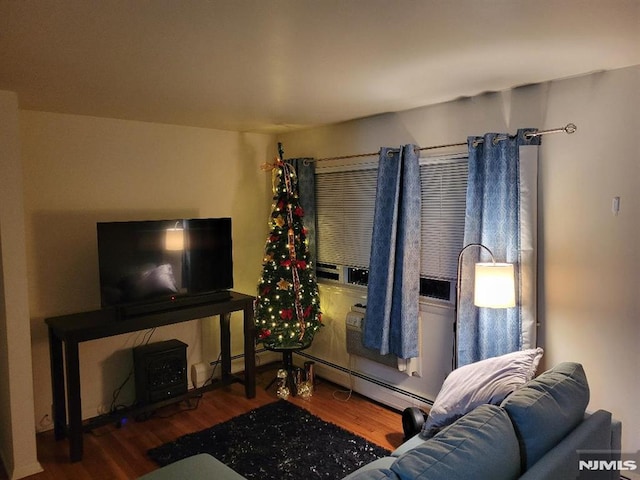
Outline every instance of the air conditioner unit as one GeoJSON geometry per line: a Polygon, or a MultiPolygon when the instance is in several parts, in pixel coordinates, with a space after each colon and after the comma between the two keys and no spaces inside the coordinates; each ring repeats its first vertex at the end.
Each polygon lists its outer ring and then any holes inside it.
{"type": "Polygon", "coordinates": [[[346,316],[346,340],[347,352],[351,354],[366,358],[372,361],[398,369],[398,357],[393,354],[382,355],[376,350],[367,348],[363,345],[362,338],[363,334],[364,320],[366,309],[363,307],[353,306],[346,316]]]}
{"type": "Polygon", "coordinates": [[[409,375],[419,375],[418,370],[419,359],[403,359],[399,358],[394,354],[381,355],[377,350],[368,348],[364,346],[362,341],[365,319],[366,307],[358,305],[352,306],[346,317],[346,345],[348,353],[354,355],[397,369],[409,375]]]}

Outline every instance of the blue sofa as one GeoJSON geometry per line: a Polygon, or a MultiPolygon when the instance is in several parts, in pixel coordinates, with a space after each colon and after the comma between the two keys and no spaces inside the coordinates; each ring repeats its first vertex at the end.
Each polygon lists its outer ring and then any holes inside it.
{"type": "Polygon", "coordinates": [[[588,455],[585,451],[597,451],[614,461],[621,447],[621,423],[612,419],[611,413],[601,410],[591,413],[584,412],[589,400],[589,388],[582,365],[575,363],[562,363],[533,379],[504,399],[500,405],[481,405],[426,441],[418,434],[403,444],[388,457],[381,458],[347,476],[345,480],[420,479],[457,480],[507,480],[519,478],[530,480],[537,479],[560,480],[578,479],[581,473],[584,478],[619,479],[619,471],[580,472],[579,455],[588,455]]]}
{"type": "MultiPolygon", "coordinates": [[[[619,479],[619,472],[615,470],[588,471],[580,468],[580,459],[587,459],[590,452],[598,452],[598,460],[618,460],[621,447],[621,425],[608,411],[584,412],[589,400],[589,388],[583,368],[579,363],[562,363],[538,376],[505,398],[500,405],[480,405],[429,439],[424,439],[418,434],[404,443],[387,457],[381,458],[348,475],[344,480],[487,480],[538,479],[557,480],[582,479],[619,479]]],[[[209,455],[198,455],[167,466],[143,476],[143,480],[158,480],[182,478],[193,480],[208,478],[239,480],[244,478],[209,455]]]]}

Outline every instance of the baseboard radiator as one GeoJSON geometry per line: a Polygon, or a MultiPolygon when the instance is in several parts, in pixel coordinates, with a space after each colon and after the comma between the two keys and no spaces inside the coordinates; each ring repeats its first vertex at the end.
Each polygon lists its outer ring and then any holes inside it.
{"type": "MultiPolygon", "coordinates": [[[[307,353],[303,351],[294,352],[295,354],[317,363],[338,371],[363,380],[401,396],[408,398],[413,402],[417,402],[432,406],[434,401],[415,393],[398,387],[358,371],[352,370],[348,368],[323,359],[307,353]]],[[[238,361],[244,359],[244,354],[232,355],[232,361],[238,361]]],[[[209,363],[215,368],[221,361],[217,360],[209,363]]],[[[264,348],[256,349],[256,354],[267,352],[264,348]]]]}
{"type": "Polygon", "coordinates": [[[362,372],[356,371],[328,361],[299,350],[295,354],[336,370],[349,375],[371,383],[377,386],[388,390],[394,393],[408,398],[416,402],[420,402],[432,406],[434,401],[415,393],[385,382],[379,379],[370,376],[362,372]]]}

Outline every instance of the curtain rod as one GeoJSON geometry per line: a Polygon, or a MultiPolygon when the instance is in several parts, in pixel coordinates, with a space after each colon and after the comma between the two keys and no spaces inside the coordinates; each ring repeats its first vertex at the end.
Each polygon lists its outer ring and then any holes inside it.
{"type": "MultiPolygon", "coordinates": [[[[539,131],[529,131],[524,133],[525,138],[531,138],[548,134],[562,133],[573,134],[577,129],[576,124],[570,123],[564,127],[539,131]]],[[[316,162],[328,160],[341,160],[346,159],[366,157],[379,155],[379,152],[373,152],[369,153],[342,156],[321,158],[313,160],[308,158],[308,161],[314,161],[316,162]]],[[[460,142],[462,143],[447,144],[434,146],[424,147],[417,149],[420,151],[462,146],[466,146],[468,142],[460,142]]],[[[482,143],[484,140],[478,140],[478,143],[482,143]]]]}

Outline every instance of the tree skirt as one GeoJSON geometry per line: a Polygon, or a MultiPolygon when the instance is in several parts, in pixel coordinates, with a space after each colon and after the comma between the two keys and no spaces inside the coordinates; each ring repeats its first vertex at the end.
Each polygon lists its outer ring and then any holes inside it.
{"type": "Polygon", "coordinates": [[[338,479],[376,459],[389,454],[389,451],[311,414],[306,410],[284,400],[279,400],[202,431],[183,436],[174,441],[149,450],[148,455],[157,463],[162,466],[199,453],[208,453],[248,479],[264,480],[309,479],[338,479]]]}

